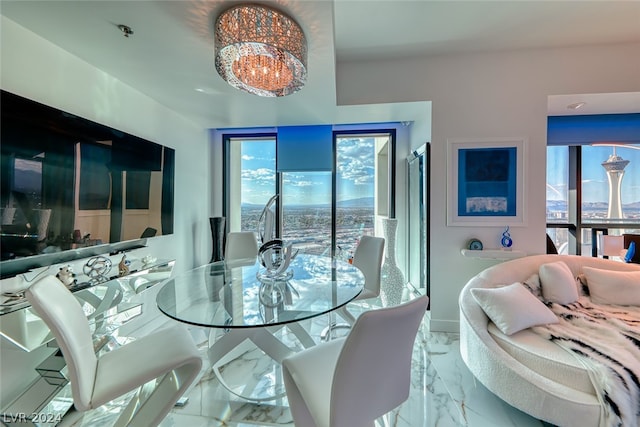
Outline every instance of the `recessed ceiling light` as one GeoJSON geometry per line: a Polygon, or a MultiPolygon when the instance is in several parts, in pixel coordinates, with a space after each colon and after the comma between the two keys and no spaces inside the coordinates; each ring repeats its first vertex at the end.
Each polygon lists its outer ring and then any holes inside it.
{"type": "Polygon", "coordinates": [[[123,33],[124,37],[128,38],[130,36],[134,34],[134,32],[131,27],[128,26],[123,24],[121,24],[117,26],[119,30],[123,33]]]}
{"type": "Polygon", "coordinates": [[[570,109],[577,110],[581,108],[586,105],[586,102],[577,102],[575,103],[574,103],[567,105],[567,109],[570,109]]]}

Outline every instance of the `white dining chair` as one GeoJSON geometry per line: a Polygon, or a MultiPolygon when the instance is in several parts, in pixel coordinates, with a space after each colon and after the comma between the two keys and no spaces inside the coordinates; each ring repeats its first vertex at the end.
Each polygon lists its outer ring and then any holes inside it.
{"type": "Polygon", "coordinates": [[[80,304],[69,290],[55,276],[46,276],[26,289],[25,295],[32,307],[47,325],[55,338],[65,360],[75,409],[80,412],[96,408],[138,388],[138,394],[131,398],[126,408],[121,411],[115,426],[157,426],[200,373],[202,365],[202,359],[188,331],[180,326],[171,327],[143,337],[99,356],[95,353],[90,326],[80,304]]]}
{"type": "Polygon", "coordinates": [[[408,398],[410,390],[412,354],[416,335],[428,305],[429,297],[422,296],[408,302],[396,306],[366,311],[360,315],[346,337],[322,343],[293,355],[283,360],[283,375],[288,401],[295,425],[307,427],[373,427],[377,419],[397,407],[408,398]]]}
{"type": "MultiPolygon", "coordinates": [[[[380,296],[381,270],[382,261],[384,250],[385,242],[384,238],[365,235],[362,235],[355,251],[353,259],[353,265],[362,271],[365,278],[364,290],[353,300],[356,301],[374,298],[380,296]]],[[[350,328],[355,322],[355,317],[350,313],[346,305],[337,309],[335,313],[344,319],[346,323],[340,324],[333,323],[322,331],[321,335],[321,339],[325,340],[329,338],[331,331],[338,329],[350,328]]]]}
{"type": "Polygon", "coordinates": [[[229,261],[241,259],[255,259],[258,254],[258,245],[255,232],[247,231],[242,231],[238,232],[229,232],[226,238],[225,255],[225,260],[229,261]]]}

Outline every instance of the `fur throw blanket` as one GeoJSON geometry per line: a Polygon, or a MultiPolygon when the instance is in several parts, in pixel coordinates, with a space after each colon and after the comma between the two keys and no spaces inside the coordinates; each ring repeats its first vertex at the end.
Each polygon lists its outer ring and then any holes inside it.
{"type": "Polygon", "coordinates": [[[559,318],[559,323],[533,327],[532,330],[543,337],[556,343],[574,355],[587,369],[603,409],[601,413],[600,427],[616,426],[627,427],[640,425],[640,307],[635,307],[608,305],[598,305],[591,303],[588,297],[582,296],[577,302],[567,305],[546,302],[549,307],[559,318]]]}

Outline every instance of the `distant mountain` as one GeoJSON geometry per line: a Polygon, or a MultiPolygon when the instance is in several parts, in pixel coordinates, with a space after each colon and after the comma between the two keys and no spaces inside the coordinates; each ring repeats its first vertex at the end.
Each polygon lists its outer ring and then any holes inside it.
{"type": "Polygon", "coordinates": [[[635,202],[627,204],[623,204],[624,209],[625,208],[634,209],[640,210],[640,201],[636,202],[635,202]]]}
{"type": "MultiPolygon", "coordinates": [[[[342,208],[374,208],[374,197],[364,197],[363,198],[359,198],[344,200],[337,203],[337,207],[342,208]]],[[[310,204],[306,205],[300,204],[289,205],[290,207],[301,208],[327,208],[331,205],[327,204],[310,204]]],[[[249,209],[262,209],[265,205],[245,203],[247,204],[242,204],[242,208],[249,209]]]]}
{"type": "Polygon", "coordinates": [[[241,208],[250,209],[263,209],[265,205],[261,204],[243,203],[241,206],[241,208]]]}
{"type": "Polygon", "coordinates": [[[546,205],[548,209],[548,210],[555,211],[566,211],[567,207],[567,203],[566,201],[558,200],[547,200],[546,205]]]}
{"type": "Polygon", "coordinates": [[[361,198],[351,199],[342,201],[337,203],[337,207],[353,207],[370,208],[374,208],[374,197],[363,197],[361,198]]]}
{"type": "MultiPolygon", "coordinates": [[[[592,211],[606,211],[608,208],[608,202],[584,202],[583,205],[583,210],[592,211]]],[[[547,200],[547,206],[548,210],[553,211],[566,211],[567,207],[567,201],[551,200],[547,200]]],[[[640,209],[640,201],[637,202],[622,204],[623,210],[636,210],[640,209]]]]}
{"type": "MultiPolygon", "coordinates": [[[[583,202],[583,211],[607,211],[608,209],[608,202],[583,202]]],[[[623,207],[625,206],[624,204],[623,207]]]]}

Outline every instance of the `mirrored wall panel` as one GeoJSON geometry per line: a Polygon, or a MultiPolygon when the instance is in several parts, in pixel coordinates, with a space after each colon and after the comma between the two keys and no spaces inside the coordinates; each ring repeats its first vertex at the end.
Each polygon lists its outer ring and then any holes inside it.
{"type": "Polygon", "coordinates": [[[1,174],[0,178],[1,250],[3,261],[45,254],[49,254],[173,233],[174,201],[174,150],[158,144],[7,92],[1,91],[1,174]]]}

